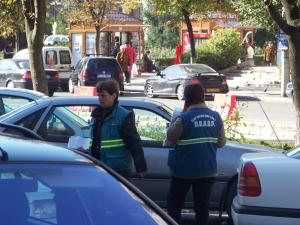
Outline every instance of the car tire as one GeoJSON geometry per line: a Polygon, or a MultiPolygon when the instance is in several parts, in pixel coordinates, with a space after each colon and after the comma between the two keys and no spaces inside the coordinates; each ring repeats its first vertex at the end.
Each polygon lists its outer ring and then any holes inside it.
{"type": "Polygon", "coordinates": [[[15,86],[13,82],[14,81],[9,81],[6,85],[7,88],[15,88],[15,86]]]}
{"type": "Polygon", "coordinates": [[[177,88],[176,92],[177,96],[177,97],[179,100],[183,100],[184,98],[184,89],[183,85],[179,85],[177,88]]]}
{"type": "Polygon", "coordinates": [[[70,93],[74,93],[74,87],[72,79],[70,78],[68,82],[68,89],[70,93]]]}
{"type": "Polygon", "coordinates": [[[153,92],[153,86],[150,84],[146,84],[145,89],[145,95],[150,98],[153,98],[157,96],[153,94],[154,90],[153,92]]]}
{"type": "Polygon", "coordinates": [[[226,199],[224,208],[226,211],[230,220],[231,221],[232,221],[231,212],[231,208],[233,201],[234,197],[235,198],[237,194],[237,179],[234,179],[231,183],[229,187],[226,195],[226,199]]]}

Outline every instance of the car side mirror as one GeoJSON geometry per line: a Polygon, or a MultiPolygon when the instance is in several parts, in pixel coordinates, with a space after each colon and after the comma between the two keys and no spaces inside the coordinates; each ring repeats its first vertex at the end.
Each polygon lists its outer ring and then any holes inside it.
{"type": "Polygon", "coordinates": [[[69,68],[73,71],[75,71],[75,67],[73,66],[72,66],[69,68]]]}

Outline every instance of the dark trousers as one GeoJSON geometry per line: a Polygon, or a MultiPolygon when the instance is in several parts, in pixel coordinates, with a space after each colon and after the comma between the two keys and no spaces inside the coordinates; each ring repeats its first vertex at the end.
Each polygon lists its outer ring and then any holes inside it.
{"type": "Polygon", "coordinates": [[[125,71],[124,73],[125,75],[125,79],[126,83],[130,83],[130,75],[129,71],[125,71]]]}
{"type": "Polygon", "coordinates": [[[185,179],[181,178],[171,177],[169,192],[167,198],[167,209],[168,213],[176,222],[180,224],[181,220],[181,210],[184,204],[185,199],[186,195],[192,185],[192,187],[194,202],[194,208],[196,215],[196,225],[208,225],[209,217],[209,204],[211,193],[215,179],[214,177],[203,178],[191,179],[185,179]]]}

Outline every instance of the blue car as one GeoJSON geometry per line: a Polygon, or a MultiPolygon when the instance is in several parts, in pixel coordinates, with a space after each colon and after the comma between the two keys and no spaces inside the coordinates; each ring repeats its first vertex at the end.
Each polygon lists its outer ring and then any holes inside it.
{"type": "Polygon", "coordinates": [[[82,153],[73,151],[44,143],[44,142],[31,140],[9,136],[1,134],[0,137],[0,194],[1,198],[0,211],[0,224],[23,225],[93,225],[97,224],[114,225],[138,225],[145,224],[149,225],[162,224],[177,224],[152,201],[130,183],[100,162],[82,153]]]}

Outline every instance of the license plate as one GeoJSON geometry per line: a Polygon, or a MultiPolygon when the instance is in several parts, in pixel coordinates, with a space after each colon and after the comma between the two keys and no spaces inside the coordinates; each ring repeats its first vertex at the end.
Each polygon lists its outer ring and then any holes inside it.
{"type": "Polygon", "coordinates": [[[218,88],[207,88],[206,91],[208,93],[220,92],[220,89],[218,88]]]}
{"type": "Polygon", "coordinates": [[[112,77],[111,74],[99,74],[98,73],[97,78],[111,78],[112,77]]]}

